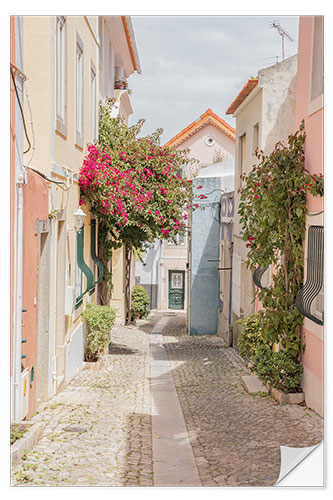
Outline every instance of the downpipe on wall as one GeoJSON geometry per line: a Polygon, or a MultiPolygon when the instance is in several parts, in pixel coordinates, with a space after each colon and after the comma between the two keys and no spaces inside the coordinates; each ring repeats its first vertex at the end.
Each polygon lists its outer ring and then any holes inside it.
{"type": "Polygon", "coordinates": [[[15,313],[13,343],[14,361],[13,365],[14,383],[14,403],[13,416],[15,421],[21,420],[21,398],[20,394],[21,384],[21,365],[22,343],[22,315],[23,303],[22,299],[23,293],[23,187],[26,181],[26,174],[24,170],[20,170],[17,176],[16,183],[16,197],[17,201],[16,214],[16,240],[15,244],[16,252],[15,263],[14,302],[14,309],[15,313]]]}
{"type": "Polygon", "coordinates": [[[232,299],[232,282],[233,262],[233,241],[229,241],[230,247],[230,272],[229,293],[229,309],[228,316],[229,314],[228,323],[228,344],[230,348],[233,344],[233,337],[231,329],[231,319],[232,299]]]}

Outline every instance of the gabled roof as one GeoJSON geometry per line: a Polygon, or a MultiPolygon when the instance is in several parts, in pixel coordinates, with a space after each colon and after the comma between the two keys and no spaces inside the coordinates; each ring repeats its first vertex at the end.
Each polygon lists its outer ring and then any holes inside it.
{"type": "Polygon", "coordinates": [[[166,148],[171,146],[176,147],[193,135],[200,129],[209,124],[214,126],[231,139],[235,141],[236,136],[236,132],[234,128],[217,115],[209,108],[205,113],[200,116],[200,118],[193,122],[185,128],[179,133],[171,139],[165,144],[166,148]]]}
{"type": "Polygon", "coordinates": [[[234,113],[246,98],[258,84],[258,79],[256,78],[250,78],[246,84],[244,86],[228,108],[226,112],[226,114],[234,114],[234,113]]]}

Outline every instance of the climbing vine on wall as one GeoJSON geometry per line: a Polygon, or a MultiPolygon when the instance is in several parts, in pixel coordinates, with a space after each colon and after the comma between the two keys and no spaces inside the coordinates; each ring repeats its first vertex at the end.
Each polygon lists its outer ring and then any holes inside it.
{"type": "Polygon", "coordinates": [[[303,244],[305,236],[306,204],[307,195],[323,196],[323,174],[311,174],[304,168],[304,144],[305,140],[304,121],[300,127],[296,133],[289,136],[287,144],[279,142],[271,154],[266,156],[261,150],[256,152],[258,163],[249,174],[242,176],[243,186],[240,190],[239,212],[243,238],[248,249],[247,265],[253,268],[274,264],[274,269],[271,286],[267,289],[257,289],[256,293],[263,304],[262,319],[262,332],[267,341],[280,344],[294,360],[298,360],[300,351],[302,347],[301,328],[303,317],[298,311],[295,304],[296,296],[303,283],[303,269],[304,265],[303,244]]]}

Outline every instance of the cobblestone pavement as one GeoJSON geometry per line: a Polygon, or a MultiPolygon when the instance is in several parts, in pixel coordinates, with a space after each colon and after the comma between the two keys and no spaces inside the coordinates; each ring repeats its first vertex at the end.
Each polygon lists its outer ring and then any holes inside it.
{"type": "MultiPolygon", "coordinates": [[[[102,367],[99,371],[84,370],[78,374],[66,388],[42,406],[34,420],[42,420],[46,425],[42,438],[36,445],[13,470],[12,477],[13,485],[39,486],[152,486],[152,456],[150,403],[148,334],[131,326],[127,328],[118,327],[116,332],[112,331],[112,354],[103,356],[102,367]]],[[[153,326],[155,322],[153,317],[147,323],[153,326]]]]}
{"type": "Polygon", "coordinates": [[[203,486],[271,486],[276,483],[280,470],[280,446],[301,447],[313,446],[322,441],[323,419],[311,410],[301,406],[279,405],[269,396],[253,396],[248,394],[241,385],[241,375],[250,374],[233,348],[227,348],[220,337],[210,336],[186,337],[185,316],[169,317],[169,321],[163,331],[164,342],[172,369],[174,379],[199,472],[203,486]]]}
{"type": "MultiPolygon", "coordinates": [[[[162,315],[155,313],[146,320],[142,320],[134,327],[118,327],[112,334],[112,353],[103,357],[100,369],[94,371],[85,369],[74,378],[68,386],[41,407],[33,420],[45,422],[43,437],[23,458],[12,471],[12,485],[30,486],[153,486],[150,374],[149,334],[162,315]]],[[[280,471],[280,445],[298,447],[315,445],[322,440],[322,419],[306,408],[298,406],[279,406],[271,397],[249,396],[240,384],[240,376],[249,373],[234,350],[226,347],[222,339],[214,336],[187,337],[185,329],[185,315],[168,313],[168,322],[163,332],[165,346],[201,480],[203,486],[262,486],[275,484],[280,471]]]]}

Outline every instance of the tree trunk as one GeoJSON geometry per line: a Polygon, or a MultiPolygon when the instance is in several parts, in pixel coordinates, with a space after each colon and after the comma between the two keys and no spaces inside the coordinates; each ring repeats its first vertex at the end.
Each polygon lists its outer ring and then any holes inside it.
{"type": "Polygon", "coordinates": [[[104,276],[98,284],[98,305],[109,305],[111,297],[110,287],[104,279],[110,272],[110,268],[111,260],[110,258],[106,258],[103,243],[103,238],[106,237],[106,231],[105,227],[102,221],[99,226],[98,243],[98,257],[103,263],[104,267],[107,267],[104,272],[104,276]]]}
{"type": "Polygon", "coordinates": [[[125,312],[126,316],[125,321],[126,326],[131,324],[131,307],[130,284],[130,274],[131,268],[132,252],[132,248],[126,244],[125,249],[125,312]]]}

